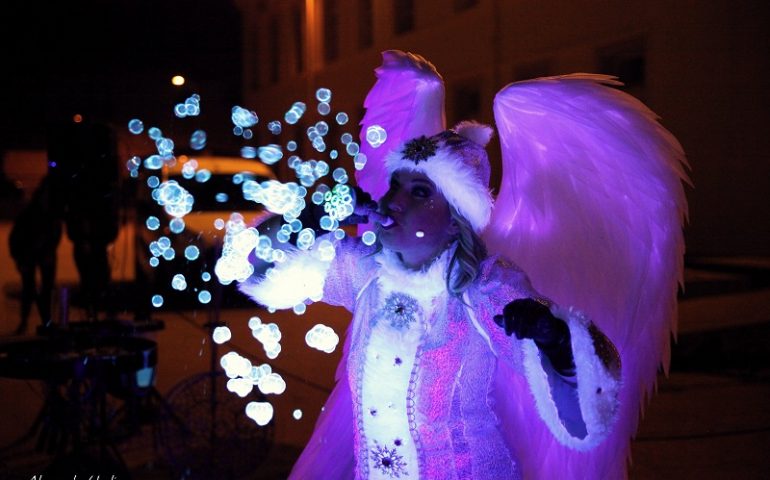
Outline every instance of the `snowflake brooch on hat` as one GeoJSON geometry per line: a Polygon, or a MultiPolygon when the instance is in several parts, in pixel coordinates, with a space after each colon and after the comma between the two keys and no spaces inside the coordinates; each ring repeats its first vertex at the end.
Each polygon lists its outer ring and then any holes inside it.
{"type": "Polygon", "coordinates": [[[429,138],[423,135],[409,141],[404,145],[404,149],[402,153],[404,158],[412,160],[417,165],[420,161],[424,161],[435,155],[438,147],[438,141],[432,138],[429,138]]]}

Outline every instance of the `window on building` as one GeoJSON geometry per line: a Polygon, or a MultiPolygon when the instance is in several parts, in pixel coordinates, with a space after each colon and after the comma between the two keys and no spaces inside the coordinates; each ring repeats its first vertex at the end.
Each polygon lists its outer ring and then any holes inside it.
{"type": "Polygon", "coordinates": [[[393,0],[394,20],[394,30],[396,34],[404,33],[413,30],[414,26],[414,0],[393,0]]]}
{"type": "Polygon", "coordinates": [[[457,12],[469,9],[477,5],[479,0],[454,0],[454,10],[457,12]]]}
{"type": "Polygon", "coordinates": [[[644,38],[638,37],[599,48],[597,52],[597,58],[599,73],[617,76],[620,81],[624,83],[623,90],[639,98],[643,98],[646,85],[646,43],[644,38]]]}
{"type": "Polygon", "coordinates": [[[547,60],[540,60],[521,64],[514,68],[514,81],[518,81],[548,76],[552,75],[551,61],[547,60]]]}
{"type": "Polygon", "coordinates": [[[456,123],[463,120],[478,119],[481,112],[481,86],[478,80],[464,81],[453,88],[454,122],[451,123],[456,123]]]}
{"type": "Polygon", "coordinates": [[[372,46],[374,34],[373,29],[373,0],[359,0],[358,5],[359,10],[358,29],[358,39],[360,48],[366,48],[372,46]]]}
{"type": "Polygon", "coordinates": [[[271,57],[269,68],[270,68],[270,80],[273,84],[280,80],[280,50],[281,52],[280,43],[280,36],[279,21],[277,17],[273,17],[269,23],[269,43],[270,49],[269,49],[271,57]]]}
{"type": "Polygon", "coordinates": [[[338,5],[337,0],[323,0],[324,44],[324,59],[328,62],[335,60],[339,54],[339,31],[338,5]]]}
{"type": "Polygon", "coordinates": [[[292,17],[294,34],[295,62],[296,72],[301,73],[304,69],[304,40],[303,15],[301,9],[295,8],[292,13],[292,17]]]}

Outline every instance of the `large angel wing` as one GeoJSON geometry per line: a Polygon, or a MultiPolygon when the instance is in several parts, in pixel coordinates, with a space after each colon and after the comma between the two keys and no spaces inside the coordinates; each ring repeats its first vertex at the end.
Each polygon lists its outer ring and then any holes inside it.
{"type": "Polygon", "coordinates": [[[395,149],[404,141],[422,135],[430,136],[445,130],[444,97],[444,89],[443,80],[432,64],[420,56],[395,50],[383,51],[383,63],[376,71],[377,80],[365,99],[366,112],[361,122],[361,150],[368,158],[366,168],[356,172],[357,184],[375,198],[379,198],[388,190],[388,177],[385,167],[384,157],[388,151],[395,149]],[[388,133],[385,143],[375,148],[366,141],[366,133],[368,128],[376,125],[381,127],[388,133]]]}
{"type": "Polygon", "coordinates": [[[682,182],[687,181],[685,156],[677,140],[657,122],[657,116],[635,98],[609,86],[619,84],[611,76],[576,74],[515,83],[503,88],[495,97],[494,112],[502,148],[503,179],[490,224],[483,238],[491,252],[506,255],[523,268],[538,291],[563,306],[573,306],[587,314],[616,345],[622,360],[623,385],[619,421],[612,435],[598,449],[588,453],[571,452],[554,443],[540,423],[528,425],[525,433],[532,440],[522,447],[540,450],[519,453],[528,459],[528,470],[536,472],[536,478],[623,478],[631,434],[635,432],[642,403],[654,385],[658,366],[668,367],[671,332],[675,332],[677,313],[677,284],[682,282],[684,249],[682,227],[687,208],[682,182]]]}

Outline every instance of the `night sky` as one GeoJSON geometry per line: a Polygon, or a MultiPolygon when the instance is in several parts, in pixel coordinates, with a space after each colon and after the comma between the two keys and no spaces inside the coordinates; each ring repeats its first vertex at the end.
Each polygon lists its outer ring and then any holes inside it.
{"type": "Polygon", "coordinates": [[[201,94],[205,121],[226,126],[228,109],[239,101],[241,84],[240,15],[228,0],[82,0],[44,3],[10,0],[2,21],[2,42],[4,46],[2,102],[2,146],[6,148],[43,148],[45,143],[45,126],[52,122],[69,119],[77,112],[90,119],[106,121],[122,128],[131,117],[141,117],[145,122],[161,124],[173,120],[169,115],[174,104],[194,92],[201,94]],[[172,87],[169,79],[178,72],[188,79],[186,87],[172,87]]]}

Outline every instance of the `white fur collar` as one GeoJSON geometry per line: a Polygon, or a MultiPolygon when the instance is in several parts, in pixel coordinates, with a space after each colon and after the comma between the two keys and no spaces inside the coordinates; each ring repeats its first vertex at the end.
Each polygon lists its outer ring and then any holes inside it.
{"type": "Polygon", "coordinates": [[[379,273],[377,277],[377,281],[382,293],[381,298],[385,300],[393,291],[405,293],[416,299],[426,312],[432,310],[433,299],[446,291],[446,273],[453,246],[443,252],[427,269],[418,271],[406,268],[396,253],[384,248],[375,258],[376,262],[379,266],[379,273]]]}

